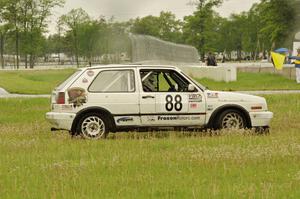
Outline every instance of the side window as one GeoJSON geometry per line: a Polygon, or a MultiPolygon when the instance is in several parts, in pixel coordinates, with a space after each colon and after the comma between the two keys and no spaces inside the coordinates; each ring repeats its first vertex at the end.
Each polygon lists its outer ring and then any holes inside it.
{"type": "Polygon", "coordinates": [[[89,89],[90,92],[133,92],[135,91],[134,72],[135,71],[129,70],[112,70],[110,71],[104,71],[100,72],[90,86],[89,89]]]}
{"type": "Polygon", "coordinates": [[[157,72],[153,71],[142,70],[140,73],[142,82],[142,84],[144,92],[158,92],[159,85],[157,84],[159,83],[158,74],[157,72]]]}
{"type": "Polygon", "coordinates": [[[144,92],[188,92],[188,89],[189,81],[187,80],[175,71],[171,70],[141,70],[140,73],[144,92]]]}

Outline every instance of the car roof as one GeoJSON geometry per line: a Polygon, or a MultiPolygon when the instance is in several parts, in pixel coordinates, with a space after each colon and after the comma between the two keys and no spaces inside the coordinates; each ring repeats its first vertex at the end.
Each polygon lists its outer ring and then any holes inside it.
{"type": "Polygon", "coordinates": [[[82,68],[82,70],[100,69],[113,68],[142,68],[140,69],[144,68],[146,69],[149,68],[166,69],[176,69],[176,67],[167,65],[145,65],[131,64],[133,65],[129,64],[126,65],[122,64],[113,64],[109,65],[98,65],[90,67],[82,68]]]}

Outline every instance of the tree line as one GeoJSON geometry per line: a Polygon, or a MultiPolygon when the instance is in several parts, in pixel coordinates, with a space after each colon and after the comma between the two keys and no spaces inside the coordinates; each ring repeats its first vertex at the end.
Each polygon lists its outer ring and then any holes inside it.
{"type": "Polygon", "coordinates": [[[75,63],[79,66],[81,61],[92,62],[104,55],[130,51],[128,34],[141,34],[154,36],[163,40],[183,44],[193,45],[197,48],[203,60],[208,51],[229,53],[235,50],[240,60],[243,51],[250,54],[252,59],[256,59],[260,52],[266,52],[277,47],[289,47],[293,39],[292,35],[297,31],[296,18],[297,20],[296,0],[263,0],[253,5],[249,11],[238,14],[234,14],[227,18],[221,17],[214,9],[223,4],[222,0],[197,0],[193,2],[196,8],[195,12],[181,20],[177,19],[174,13],[162,11],[159,16],[148,16],[135,18],[125,22],[117,22],[112,18],[107,19],[104,15],[94,20],[87,12],[80,8],[72,10],[58,19],[56,33],[47,36],[48,21],[53,9],[64,4],[64,0],[0,0],[0,56],[2,69],[4,65],[5,55],[14,55],[14,64],[18,69],[21,61],[25,64],[25,68],[33,68],[38,59],[42,57],[47,61],[47,55],[64,53],[70,57],[74,57],[75,63]]]}

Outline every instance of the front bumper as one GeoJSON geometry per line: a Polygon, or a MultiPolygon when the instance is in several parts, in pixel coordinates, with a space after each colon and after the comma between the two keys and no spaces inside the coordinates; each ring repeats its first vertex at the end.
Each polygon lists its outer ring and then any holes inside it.
{"type": "Polygon", "coordinates": [[[267,112],[251,112],[249,113],[252,125],[252,127],[265,127],[270,125],[271,120],[273,117],[273,113],[271,112],[265,111],[267,112]]]}
{"type": "Polygon", "coordinates": [[[53,112],[50,112],[46,113],[46,119],[51,123],[52,127],[52,128],[57,129],[67,130],[69,131],[71,130],[72,124],[76,116],[76,114],[72,113],[63,113],[53,112]]]}

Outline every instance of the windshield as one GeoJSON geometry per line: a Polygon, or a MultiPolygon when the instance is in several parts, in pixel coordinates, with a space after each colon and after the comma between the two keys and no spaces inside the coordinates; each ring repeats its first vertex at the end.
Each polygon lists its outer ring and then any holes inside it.
{"type": "Polygon", "coordinates": [[[70,81],[80,73],[81,73],[81,70],[79,70],[77,71],[69,77],[62,83],[57,87],[56,86],[56,90],[62,90],[66,85],[69,81],[70,81]]]}

